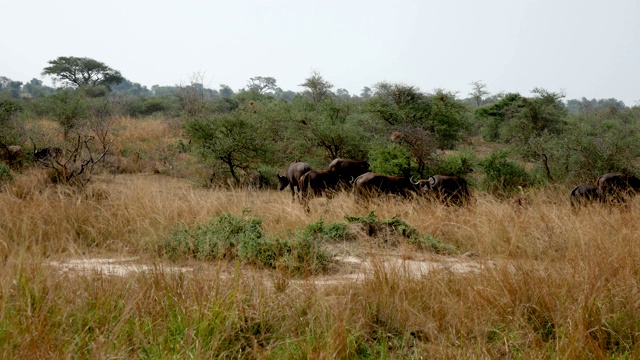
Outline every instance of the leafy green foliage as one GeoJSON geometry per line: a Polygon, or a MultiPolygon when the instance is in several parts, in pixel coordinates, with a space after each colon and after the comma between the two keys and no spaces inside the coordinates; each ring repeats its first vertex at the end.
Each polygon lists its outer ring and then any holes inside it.
{"type": "Polygon", "coordinates": [[[19,137],[17,131],[19,127],[16,121],[16,116],[24,110],[23,106],[16,100],[8,98],[0,98],[0,145],[10,145],[18,142],[19,137]]]}
{"type": "Polygon", "coordinates": [[[480,161],[480,166],[484,169],[485,175],[482,184],[490,192],[497,195],[505,195],[512,194],[520,188],[532,185],[532,179],[523,166],[512,160],[508,159],[508,151],[499,150],[493,152],[487,157],[480,161]]]}
{"type": "Polygon", "coordinates": [[[256,167],[261,161],[266,159],[270,156],[271,148],[261,135],[262,129],[240,109],[231,113],[214,115],[207,118],[193,118],[186,123],[187,135],[194,141],[201,156],[205,159],[212,159],[225,166],[227,171],[235,181],[236,185],[241,185],[241,172],[248,173],[256,167]]]}
{"type": "Polygon", "coordinates": [[[481,122],[481,132],[484,140],[489,141],[504,141],[501,135],[501,126],[515,113],[517,113],[522,106],[521,102],[523,98],[519,93],[508,93],[501,100],[494,104],[484,106],[476,109],[475,114],[476,118],[481,122]]]}
{"type": "Polygon", "coordinates": [[[464,133],[469,127],[468,111],[465,106],[457,101],[453,93],[442,90],[439,90],[431,96],[431,112],[429,121],[426,128],[433,133],[440,149],[453,149],[458,141],[462,139],[464,133]]]}
{"type": "Polygon", "coordinates": [[[318,103],[328,98],[330,94],[330,90],[333,86],[332,84],[323,78],[319,72],[313,71],[310,77],[306,78],[304,83],[299,85],[307,89],[304,93],[315,103],[318,103]]]}
{"type": "Polygon", "coordinates": [[[80,124],[82,120],[86,119],[89,113],[89,105],[86,99],[81,92],[68,89],[63,89],[48,97],[47,98],[47,108],[48,112],[53,119],[60,124],[63,130],[64,138],[67,139],[70,131],[76,129],[80,124]]]}
{"type": "Polygon", "coordinates": [[[442,160],[435,162],[434,165],[429,168],[429,174],[434,175],[454,175],[464,177],[469,173],[474,171],[474,166],[477,162],[477,160],[472,152],[468,151],[464,151],[457,154],[445,156],[442,160]]]}
{"type": "Polygon", "coordinates": [[[50,66],[43,68],[42,75],[49,75],[70,85],[77,87],[87,86],[94,87],[103,86],[109,89],[110,85],[118,84],[125,80],[120,73],[103,63],[93,59],[84,57],[67,57],[61,56],[54,60],[49,61],[50,66]]]}
{"type": "Polygon", "coordinates": [[[429,95],[422,93],[418,88],[401,84],[383,83],[376,84],[376,93],[367,103],[367,110],[377,118],[394,127],[411,125],[420,127],[434,136],[438,148],[445,149],[453,148],[456,142],[461,139],[464,131],[469,127],[467,109],[464,105],[456,101],[454,94],[441,90],[429,95]]]}
{"type": "Polygon", "coordinates": [[[444,255],[454,255],[460,253],[455,247],[446,244],[436,238],[432,235],[428,234],[423,234],[425,235],[411,237],[407,239],[407,242],[416,246],[420,250],[425,250],[444,255]]]}
{"type": "Polygon", "coordinates": [[[381,143],[373,145],[369,155],[368,161],[370,164],[371,171],[386,174],[398,176],[405,176],[414,172],[417,172],[417,167],[411,164],[410,157],[407,149],[396,143],[381,143]]]}
{"type": "Polygon", "coordinates": [[[229,214],[225,214],[212,220],[208,224],[198,225],[191,228],[181,227],[175,228],[166,240],[162,247],[163,252],[170,258],[181,256],[194,257],[200,260],[233,259],[240,257],[248,251],[241,247],[247,243],[260,241],[263,237],[260,218],[238,217],[229,214]]]}
{"type": "Polygon", "coordinates": [[[406,243],[411,244],[420,250],[425,250],[434,252],[440,254],[457,254],[458,252],[455,247],[445,244],[432,235],[428,234],[422,234],[416,229],[398,217],[387,219],[379,220],[374,211],[370,211],[366,216],[345,216],[346,222],[365,224],[370,228],[375,229],[388,228],[392,229],[394,233],[406,239],[406,243]]]}
{"type": "Polygon", "coordinates": [[[166,114],[173,112],[177,113],[178,104],[175,98],[167,96],[158,97],[140,96],[127,98],[122,105],[122,108],[125,115],[136,117],[148,116],[159,113],[166,114]]]}
{"type": "Polygon", "coordinates": [[[13,180],[13,177],[11,171],[8,165],[0,163],[0,182],[13,180]]]}
{"type": "Polygon", "coordinates": [[[213,219],[209,223],[190,227],[179,226],[172,230],[165,240],[159,247],[159,252],[172,259],[191,257],[201,260],[237,260],[244,263],[275,269],[280,269],[295,275],[319,273],[325,270],[332,257],[313,236],[296,236],[287,240],[282,240],[277,237],[268,237],[263,234],[261,219],[246,216],[238,217],[227,213],[213,219]]]}
{"type": "Polygon", "coordinates": [[[323,220],[321,219],[316,222],[305,227],[302,234],[303,238],[308,240],[322,243],[323,242],[332,242],[348,240],[352,239],[352,235],[346,230],[346,224],[338,222],[335,222],[325,225],[323,220]]]}

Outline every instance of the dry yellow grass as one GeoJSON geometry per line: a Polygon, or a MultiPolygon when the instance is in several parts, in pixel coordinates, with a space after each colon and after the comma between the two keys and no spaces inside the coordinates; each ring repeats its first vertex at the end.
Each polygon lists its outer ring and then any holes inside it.
{"type": "MultiPolygon", "coordinates": [[[[365,206],[355,204],[350,194],[341,194],[332,200],[314,199],[308,214],[286,192],[204,189],[187,180],[155,174],[98,175],[84,190],[49,185],[42,170],[28,169],[0,189],[0,353],[3,358],[328,358],[585,358],[638,357],[640,318],[639,198],[632,201],[627,209],[608,209],[597,206],[573,213],[568,202],[568,189],[550,187],[526,194],[527,200],[517,203],[476,192],[476,203],[465,208],[447,207],[419,200],[377,199],[365,206]],[[386,267],[385,252],[399,252],[408,261],[448,259],[407,247],[400,250],[377,247],[363,238],[348,245],[371,262],[372,270],[360,281],[316,282],[314,278],[292,279],[277,271],[262,270],[232,262],[209,263],[191,260],[169,265],[154,249],[177,224],[200,225],[221,214],[249,215],[263,219],[264,232],[283,236],[323,219],[326,223],[344,220],[344,216],[365,216],[373,209],[379,219],[400,218],[421,231],[461,250],[479,255],[473,260],[461,255],[448,256],[458,261],[478,263],[481,271],[455,272],[444,267],[417,274],[412,267],[386,267]],[[95,257],[134,257],[156,270],[130,273],[125,276],[67,271],[52,266],[51,261],[95,257]],[[190,271],[173,273],[161,270],[166,266],[188,266],[190,271]]],[[[145,135],[138,127],[121,131],[118,145],[141,142],[145,135]]],[[[159,137],[179,138],[175,131],[150,121],[151,144],[159,137]]],[[[348,264],[341,272],[322,276],[325,280],[348,273],[348,264]]]]}
{"type": "MultiPolygon", "coordinates": [[[[203,356],[246,353],[250,357],[355,357],[360,355],[400,357],[426,355],[435,358],[468,357],[546,357],[549,353],[562,357],[604,356],[614,353],[636,355],[637,324],[640,318],[638,228],[636,201],[626,210],[595,207],[574,214],[561,190],[539,191],[523,206],[477,193],[477,203],[466,208],[452,208],[426,202],[394,199],[374,200],[365,208],[355,204],[348,193],[329,200],[313,199],[309,215],[286,192],[202,189],[185,181],[158,175],[99,176],[84,190],[47,185],[36,170],[23,173],[0,193],[0,250],[3,256],[1,315],[3,329],[4,356],[12,357],[27,353],[63,355],[68,349],[80,357],[141,356],[141,349],[161,356],[193,354],[203,356]],[[276,278],[251,268],[191,263],[195,271],[178,275],[155,272],[122,278],[57,272],[50,267],[47,260],[112,255],[137,256],[151,263],[162,264],[153,249],[176,224],[197,225],[223,213],[261,217],[266,233],[285,234],[324,218],[325,222],[343,221],[345,215],[365,215],[372,209],[380,219],[398,216],[424,233],[428,233],[461,250],[478,253],[480,263],[493,263],[479,272],[460,274],[438,269],[418,277],[382,266],[382,248],[371,254],[375,271],[361,283],[349,282],[323,286],[303,282],[274,289],[276,278]],[[93,314],[84,320],[101,329],[91,336],[81,327],[69,330],[82,340],[79,344],[59,332],[67,327],[62,322],[93,314]],[[179,337],[165,328],[172,324],[181,328],[179,337]],[[201,327],[218,326],[213,333],[201,333],[201,327]],[[221,332],[227,326],[242,335],[221,332]],[[105,343],[108,338],[116,339],[118,346],[105,343]],[[214,322],[223,315],[227,325],[214,322]],[[124,340],[131,330],[135,333],[130,341],[124,340]],[[35,341],[36,332],[44,341],[35,341]]],[[[365,254],[371,246],[361,243],[365,254]]]]}

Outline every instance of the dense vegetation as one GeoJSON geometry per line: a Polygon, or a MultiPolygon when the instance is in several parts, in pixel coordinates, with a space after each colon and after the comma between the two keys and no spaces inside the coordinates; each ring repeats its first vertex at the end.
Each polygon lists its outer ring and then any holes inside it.
{"type": "Polygon", "coordinates": [[[624,208],[591,207],[573,212],[567,199],[571,184],[592,181],[606,171],[636,172],[638,164],[640,109],[611,100],[563,102],[563,95],[536,88],[531,98],[514,93],[489,95],[481,82],[467,100],[444,90],[427,93],[407,84],[380,83],[354,97],[314,72],[302,83],[305,91],[296,94],[278,88],[274,78],[255,77],[238,93],[222,85],[219,91],[204,88],[198,80],[187,86],[145,88],[129,82],[104,64],[85,58],[58,58],[44,71],[65,81],[62,89],[45,88],[36,79],[27,84],[0,79],[0,155],[7,154],[11,145],[21,145],[25,157],[6,159],[0,165],[0,350],[3,358],[445,358],[638,358],[640,254],[636,254],[639,198],[632,199],[624,208]],[[332,199],[313,200],[309,214],[286,193],[275,191],[275,173],[300,158],[323,170],[335,156],[368,160],[375,171],[424,177],[441,172],[466,176],[473,188],[475,201],[467,207],[449,207],[422,199],[378,198],[363,206],[344,191],[332,199]],[[61,147],[61,158],[36,159],[33,148],[61,147]],[[122,274],[112,270],[115,260],[129,265],[122,274]],[[69,76],[74,68],[87,76],[69,76]]]}
{"type": "MultiPolygon", "coordinates": [[[[246,89],[235,92],[223,84],[219,90],[204,88],[200,75],[194,75],[190,85],[171,87],[153,87],[151,91],[127,80],[116,71],[93,59],[60,57],[43,70],[43,74],[58,78],[66,87],[55,89],[43,87],[35,81],[25,84],[3,78],[0,89],[0,144],[30,147],[33,140],[38,146],[77,147],[77,135],[101,138],[103,147],[111,135],[111,119],[118,116],[137,118],[157,116],[173,119],[175,126],[184,130],[184,138],[162,150],[165,162],[172,163],[179,151],[198,155],[201,164],[209,170],[204,180],[216,185],[229,184],[236,186],[273,186],[273,173],[284,170],[293,159],[303,159],[319,169],[325,168],[332,159],[339,157],[369,160],[374,171],[390,174],[424,177],[437,173],[466,174],[469,169],[475,169],[476,186],[495,192],[510,190],[502,185],[514,187],[553,182],[592,182],[599,174],[610,171],[635,172],[640,148],[639,141],[640,107],[628,107],[616,100],[570,100],[565,103],[562,94],[533,88],[534,97],[525,97],[517,93],[489,94],[482,82],[474,82],[474,90],[465,100],[444,89],[426,93],[411,85],[382,82],[363,90],[360,96],[350,95],[344,88],[332,93],[333,85],[315,72],[302,82],[303,92],[295,93],[279,89],[275,78],[257,76],[249,80],[246,89]],[[43,118],[54,120],[62,127],[61,138],[45,138],[44,133],[32,120],[43,118]],[[481,141],[496,151],[482,154],[476,146],[481,141]],[[32,90],[38,84],[42,91],[32,90]]],[[[116,157],[131,157],[127,149],[123,149],[116,157]]]]}

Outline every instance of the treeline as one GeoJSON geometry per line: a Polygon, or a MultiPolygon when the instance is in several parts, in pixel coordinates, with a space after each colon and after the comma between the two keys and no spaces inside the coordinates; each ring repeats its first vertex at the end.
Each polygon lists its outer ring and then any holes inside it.
{"type": "Polygon", "coordinates": [[[118,116],[132,118],[154,116],[171,119],[184,130],[185,141],[180,144],[180,149],[193,153],[209,170],[210,182],[239,185],[274,186],[275,172],[283,172],[291,161],[299,159],[309,162],[314,168],[324,169],[333,158],[367,159],[375,172],[424,178],[433,174],[452,174],[466,176],[473,170],[472,185],[499,194],[508,194],[517,189],[550,182],[592,182],[599,174],[615,171],[637,174],[640,151],[640,106],[628,107],[618,100],[571,100],[565,103],[563,94],[535,88],[529,98],[517,93],[488,94],[485,84],[478,82],[468,98],[459,99],[457,94],[444,90],[425,92],[412,85],[382,82],[364,90],[360,96],[351,96],[345,89],[333,92],[334,85],[315,72],[301,83],[302,92],[281,91],[272,77],[255,77],[250,79],[247,88],[236,92],[224,86],[218,91],[205,88],[200,80],[178,87],[157,87],[151,92],[124,79],[115,84],[69,84],[57,89],[48,89],[37,82],[29,83],[44,89],[35,96],[15,96],[8,88],[24,92],[24,86],[2,84],[0,91],[0,145],[29,145],[30,141],[41,142],[43,137],[30,124],[36,119],[45,117],[59,123],[65,142],[81,131],[107,131],[99,126],[118,116]],[[481,138],[490,151],[481,152],[475,147],[481,138]]]}

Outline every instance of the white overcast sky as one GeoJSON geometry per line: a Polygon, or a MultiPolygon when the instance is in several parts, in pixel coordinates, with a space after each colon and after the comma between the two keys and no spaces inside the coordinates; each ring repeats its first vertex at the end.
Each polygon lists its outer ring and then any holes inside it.
{"type": "Polygon", "coordinates": [[[25,83],[34,78],[50,81],[40,75],[47,62],[60,56],[90,57],[118,70],[129,80],[146,86],[187,84],[195,74],[204,75],[205,86],[215,89],[225,83],[235,90],[245,87],[250,78],[256,76],[273,77],[283,90],[302,91],[300,84],[315,70],[337,88],[344,88],[354,95],[382,81],[416,86],[427,93],[439,88],[458,93],[459,98],[468,97],[471,81],[483,81],[490,93],[519,92],[527,97],[535,87],[566,94],[566,99],[617,98],[629,106],[640,104],[640,0],[368,0],[191,1],[187,0],[71,1],[0,0],[3,15],[0,21],[0,75],[25,83]]]}

